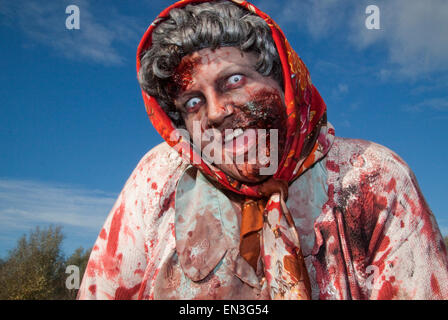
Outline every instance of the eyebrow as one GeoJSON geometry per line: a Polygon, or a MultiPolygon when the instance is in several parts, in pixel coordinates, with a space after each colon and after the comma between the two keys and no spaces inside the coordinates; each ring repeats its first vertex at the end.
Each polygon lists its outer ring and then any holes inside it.
{"type": "Polygon", "coordinates": [[[252,74],[258,71],[256,71],[254,66],[242,65],[236,65],[238,66],[231,67],[222,71],[218,76],[217,78],[220,79],[227,78],[231,76],[231,75],[238,74],[239,72],[252,74]]]}
{"type": "MultiPolygon", "coordinates": [[[[214,85],[221,86],[224,80],[231,76],[235,74],[243,73],[246,77],[257,72],[254,66],[238,64],[222,70],[216,76],[213,80],[214,85]]],[[[179,104],[183,111],[183,105],[187,100],[200,94],[201,94],[200,89],[189,89],[183,90],[179,87],[179,91],[174,99],[174,103],[177,109],[179,104]]],[[[194,88],[194,82],[193,85],[194,88]]]]}
{"type": "MultiPolygon", "coordinates": [[[[235,74],[243,73],[247,76],[249,76],[258,71],[256,71],[254,66],[242,65],[237,65],[225,69],[218,73],[214,79],[213,80],[215,84],[219,84],[225,79],[235,74]]],[[[190,91],[190,89],[186,89],[188,90],[179,90],[179,92],[176,98],[176,99],[181,96],[190,91]]],[[[196,91],[198,90],[193,89],[192,92],[196,91]]]]}

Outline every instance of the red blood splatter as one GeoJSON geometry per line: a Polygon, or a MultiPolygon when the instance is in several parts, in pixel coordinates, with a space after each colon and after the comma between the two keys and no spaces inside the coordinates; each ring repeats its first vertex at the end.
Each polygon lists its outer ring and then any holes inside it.
{"type": "MultiPolygon", "coordinates": [[[[270,270],[272,266],[271,260],[271,256],[269,255],[265,255],[263,261],[265,266],[265,270],[270,270]]],[[[272,278],[272,276],[269,271],[265,271],[265,276],[267,281],[270,282],[272,278]]]]}
{"type": "Polygon", "coordinates": [[[95,277],[97,272],[99,276],[100,275],[103,273],[103,270],[101,266],[95,260],[91,259],[88,262],[87,269],[86,267],[86,272],[89,277],[95,277]]]}
{"type": "Polygon", "coordinates": [[[157,157],[157,153],[152,153],[150,154],[149,154],[147,158],[145,158],[142,164],[142,166],[145,165],[151,164],[152,161],[157,157]]]}
{"type": "Polygon", "coordinates": [[[175,200],[175,191],[173,191],[169,196],[165,198],[161,207],[161,209],[159,213],[158,218],[160,218],[163,214],[165,212],[171,207],[172,208],[174,208],[175,200]]]}
{"type": "Polygon", "coordinates": [[[114,299],[117,300],[128,300],[132,298],[138,291],[141,286],[140,282],[139,284],[138,284],[131,288],[127,288],[123,286],[121,286],[116,290],[114,299]]]}
{"type": "Polygon", "coordinates": [[[387,236],[385,236],[382,241],[378,249],[378,252],[380,252],[384,251],[389,247],[390,243],[390,238],[387,236]]]}
{"type": "Polygon", "coordinates": [[[92,250],[95,251],[96,251],[100,248],[96,245],[95,244],[92,250]]]}
{"type": "Polygon", "coordinates": [[[172,233],[172,235],[175,239],[175,228],[174,223],[169,223],[170,228],[172,233]]]}
{"type": "Polygon", "coordinates": [[[156,279],[158,274],[160,270],[160,268],[156,268],[156,269],[152,278],[153,281],[156,279]]]}
{"type": "Polygon", "coordinates": [[[407,167],[407,165],[401,158],[396,155],[397,154],[392,153],[392,157],[398,162],[404,166],[407,167]]]}
{"type": "Polygon", "coordinates": [[[385,191],[389,193],[393,190],[396,192],[396,182],[395,178],[392,177],[388,184],[385,187],[385,191]]]}
{"type": "Polygon", "coordinates": [[[176,69],[173,77],[173,81],[178,87],[180,89],[184,91],[193,83],[193,76],[197,67],[201,62],[202,58],[203,57],[199,56],[194,58],[188,57],[182,60],[182,61],[176,69]]]}
{"type": "Polygon", "coordinates": [[[435,295],[440,295],[440,288],[437,280],[434,275],[433,273],[431,276],[431,287],[435,295]]]}
{"type": "Polygon", "coordinates": [[[291,255],[295,255],[296,253],[296,248],[297,248],[294,244],[284,233],[280,232],[280,236],[283,241],[285,244],[285,248],[291,255]]]}
{"type": "Polygon", "coordinates": [[[396,295],[398,291],[397,287],[394,287],[389,281],[385,281],[382,286],[378,293],[378,295],[377,299],[380,300],[390,300],[396,295]]]}
{"type": "Polygon", "coordinates": [[[270,269],[271,267],[271,256],[269,255],[265,255],[264,258],[264,264],[266,269],[270,269]]]}
{"type": "Polygon", "coordinates": [[[136,274],[143,275],[144,274],[144,270],[140,269],[136,269],[134,272],[134,275],[138,275],[136,274]]]}
{"type": "Polygon", "coordinates": [[[368,251],[373,250],[376,245],[376,237],[381,241],[381,233],[373,234],[377,225],[379,214],[387,207],[388,202],[386,197],[376,194],[372,187],[376,184],[380,176],[377,172],[369,172],[361,175],[360,180],[360,185],[359,190],[347,188],[342,191],[342,199],[349,205],[344,216],[347,228],[347,234],[350,242],[351,252],[353,259],[360,261],[364,259],[368,251]],[[355,194],[358,201],[350,201],[350,197],[355,194]]]}
{"type": "MultiPolygon", "coordinates": [[[[433,239],[434,233],[433,227],[431,222],[430,219],[430,212],[428,212],[428,208],[426,206],[422,209],[421,202],[417,200],[422,199],[418,197],[416,202],[410,198],[408,194],[404,193],[403,192],[403,196],[409,205],[411,209],[412,214],[422,218],[423,224],[423,226],[421,232],[429,239],[433,239]]],[[[424,200],[421,201],[424,202],[424,200]]]]}
{"type": "Polygon", "coordinates": [[[329,184],[328,187],[328,200],[326,204],[327,205],[332,208],[336,206],[334,194],[335,192],[335,188],[334,184],[329,184]]]}
{"type": "Polygon", "coordinates": [[[340,171],[340,168],[338,164],[337,164],[333,161],[329,160],[328,162],[327,160],[327,165],[326,165],[328,169],[337,173],[341,172],[340,171]]]}
{"type": "Polygon", "coordinates": [[[392,247],[390,247],[390,238],[386,236],[381,240],[380,245],[377,250],[377,252],[381,252],[385,251],[381,257],[381,258],[375,261],[375,264],[378,266],[380,275],[382,273],[384,269],[386,264],[385,260],[388,258],[390,253],[392,249],[392,247]]]}
{"type": "Polygon", "coordinates": [[[411,212],[416,215],[420,215],[420,210],[419,212],[418,208],[409,196],[405,193],[403,193],[403,197],[405,198],[407,203],[408,203],[411,208],[411,212]]]}
{"type": "MultiPolygon", "coordinates": [[[[250,96],[250,100],[243,105],[235,103],[233,108],[237,111],[231,119],[231,123],[223,125],[226,127],[235,128],[254,128],[275,129],[279,130],[278,135],[278,147],[279,157],[281,160],[286,138],[286,115],[284,111],[284,104],[282,98],[276,90],[269,89],[263,89],[252,92],[248,89],[248,93],[250,96]]],[[[270,139],[267,140],[267,147],[269,150],[269,143],[270,139]]]]}
{"type": "Polygon", "coordinates": [[[128,227],[130,226],[125,225],[123,229],[123,233],[127,236],[131,238],[134,244],[135,244],[135,237],[133,232],[131,228],[128,227]]]}
{"type": "Polygon", "coordinates": [[[106,249],[107,253],[112,258],[115,254],[117,249],[119,238],[123,215],[124,215],[125,210],[125,206],[123,201],[121,204],[116,210],[112,219],[109,235],[109,238],[106,249]]]}
{"type": "Polygon", "coordinates": [[[153,182],[151,185],[151,187],[153,190],[157,190],[157,183],[153,182]]]}
{"type": "Polygon", "coordinates": [[[94,284],[92,285],[90,285],[89,288],[88,288],[92,295],[95,295],[96,291],[96,285],[94,284]]]}
{"type": "Polygon", "coordinates": [[[396,197],[394,197],[392,201],[391,207],[391,211],[394,216],[398,218],[402,217],[404,212],[402,207],[396,197]]]}
{"type": "Polygon", "coordinates": [[[385,261],[389,256],[389,255],[392,250],[392,248],[390,248],[381,256],[382,257],[375,262],[379,269],[379,273],[382,273],[386,265],[386,261],[385,261]]]}
{"type": "Polygon", "coordinates": [[[350,163],[355,167],[363,167],[365,165],[365,161],[363,157],[360,154],[356,153],[357,154],[353,154],[350,159],[350,163]]]}
{"type": "Polygon", "coordinates": [[[100,235],[99,235],[101,239],[106,240],[107,238],[107,233],[104,228],[103,228],[100,233],[100,235]]]}

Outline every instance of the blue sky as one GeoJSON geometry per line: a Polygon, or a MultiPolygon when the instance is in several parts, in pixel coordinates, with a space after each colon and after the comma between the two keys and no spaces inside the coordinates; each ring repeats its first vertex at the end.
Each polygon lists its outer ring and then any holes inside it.
{"type": "MultiPolygon", "coordinates": [[[[121,188],[141,157],[162,140],[152,127],[146,115],[135,73],[135,53],[140,37],[158,13],[170,2],[157,0],[129,1],[60,1],[0,0],[0,257],[4,257],[15,245],[18,238],[36,225],[45,226],[51,223],[62,225],[65,235],[64,250],[69,255],[78,246],[91,247],[121,188]],[[65,8],[72,3],[80,8],[80,30],[67,30],[65,8]]],[[[446,123],[448,119],[448,4],[445,0],[340,1],[336,0],[282,1],[261,0],[252,2],[272,16],[282,28],[292,45],[310,69],[312,80],[327,103],[329,120],[335,127],[338,136],[370,140],[384,145],[398,153],[412,168],[444,235],[448,235],[448,212],[446,184],[448,177],[446,166],[448,160],[446,123]],[[367,30],[364,23],[367,16],[364,9],[372,3],[380,8],[381,30],[367,30]]]]}

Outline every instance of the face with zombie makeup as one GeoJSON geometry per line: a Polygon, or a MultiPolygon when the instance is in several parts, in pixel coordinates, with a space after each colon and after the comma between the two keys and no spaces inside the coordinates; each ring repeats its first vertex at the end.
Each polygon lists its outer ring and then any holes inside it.
{"type": "Polygon", "coordinates": [[[273,164],[265,159],[273,159],[271,152],[276,152],[275,159],[281,159],[285,141],[286,118],[283,92],[279,84],[273,78],[264,76],[257,72],[255,66],[257,59],[256,53],[244,52],[235,47],[222,47],[217,49],[203,49],[184,57],[174,73],[173,81],[177,89],[175,101],[175,106],[181,113],[194,144],[202,150],[209,150],[220,151],[219,158],[223,161],[214,161],[217,167],[230,176],[240,181],[248,183],[255,183],[267,179],[267,175],[260,174],[260,169],[273,164]],[[214,148],[209,148],[212,143],[214,148]]]}

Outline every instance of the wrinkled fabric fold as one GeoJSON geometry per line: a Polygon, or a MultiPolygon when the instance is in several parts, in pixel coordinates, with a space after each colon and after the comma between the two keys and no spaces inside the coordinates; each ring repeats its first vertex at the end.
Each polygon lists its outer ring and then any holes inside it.
{"type": "Polygon", "coordinates": [[[262,253],[265,270],[265,275],[270,287],[271,298],[276,299],[286,299],[307,300],[311,298],[311,289],[310,282],[300,245],[299,237],[296,229],[293,223],[291,224],[292,218],[280,194],[275,194],[271,198],[266,206],[265,215],[266,222],[263,227],[262,253]]]}
{"type": "Polygon", "coordinates": [[[263,214],[266,202],[262,199],[257,201],[249,199],[243,203],[241,213],[240,244],[240,253],[243,257],[252,267],[256,272],[257,268],[258,260],[260,253],[260,233],[259,233],[263,226],[263,214]]]}

